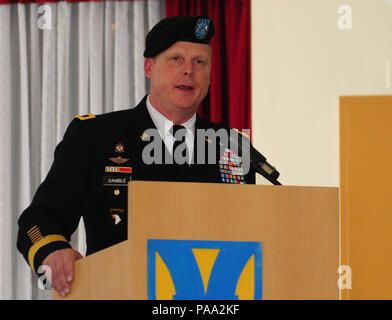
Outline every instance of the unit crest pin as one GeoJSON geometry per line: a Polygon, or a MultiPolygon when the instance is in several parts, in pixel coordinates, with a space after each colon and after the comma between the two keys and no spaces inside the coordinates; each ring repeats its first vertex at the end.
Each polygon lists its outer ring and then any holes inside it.
{"type": "Polygon", "coordinates": [[[124,149],[124,145],[120,142],[115,146],[115,152],[118,153],[123,153],[125,148],[124,149]]]}

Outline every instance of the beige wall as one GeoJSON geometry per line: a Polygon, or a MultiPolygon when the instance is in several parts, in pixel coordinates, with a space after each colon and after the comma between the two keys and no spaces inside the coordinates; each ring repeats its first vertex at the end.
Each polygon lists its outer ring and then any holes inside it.
{"type": "MultiPolygon", "coordinates": [[[[387,88],[387,59],[392,60],[392,0],[252,0],[252,104],[253,138],[254,144],[281,173],[280,182],[290,185],[339,186],[339,95],[369,95],[392,94],[392,88],[387,88]],[[337,23],[340,16],[337,11],[340,5],[349,5],[352,10],[352,30],[340,30],[337,23]]],[[[364,160],[372,159],[364,149],[364,160]]],[[[259,176],[258,183],[270,184],[259,176]]]]}

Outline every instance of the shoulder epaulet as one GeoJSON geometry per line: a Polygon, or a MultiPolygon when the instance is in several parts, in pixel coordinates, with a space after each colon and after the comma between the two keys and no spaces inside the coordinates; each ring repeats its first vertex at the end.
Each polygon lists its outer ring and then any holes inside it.
{"type": "Polygon", "coordinates": [[[85,114],[87,115],[83,115],[75,116],[75,118],[77,118],[83,121],[86,120],[92,119],[97,117],[96,116],[90,113],[85,114]]]}
{"type": "Polygon", "coordinates": [[[250,139],[249,135],[248,135],[245,133],[235,128],[232,129],[236,131],[240,134],[243,135],[249,139],[250,139]]]}

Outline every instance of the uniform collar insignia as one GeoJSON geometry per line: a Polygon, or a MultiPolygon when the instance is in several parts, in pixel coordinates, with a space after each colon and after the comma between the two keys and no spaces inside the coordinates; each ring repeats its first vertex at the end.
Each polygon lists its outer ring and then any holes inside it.
{"type": "Polygon", "coordinates": [[[141,135],[140,137],[143,142],[145,140],[150,137],[149,136],[147,133],[143,133],[142,137],[141,135]]]}

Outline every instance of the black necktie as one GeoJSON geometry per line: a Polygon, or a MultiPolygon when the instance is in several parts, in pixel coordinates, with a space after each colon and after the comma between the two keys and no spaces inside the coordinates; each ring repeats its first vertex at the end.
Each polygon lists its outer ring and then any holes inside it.
{"type": "Polygon", "coordinates": [[[180,159],[176,159],[176,155],[175,151],[181,144],[185,143],[186,128],[184,126],[180,125],[173,125],[172,129],[172,133],[174,138],[173,151],[172,155],[175,163],[183,164],[185,158],[185,162],[188,163],[188,156],[189,152],[187,147],[183,149],[180,155],[180,159]],[[180,131],[177,136],[176,138],[176,134],[179,130],[180,131]]]}

